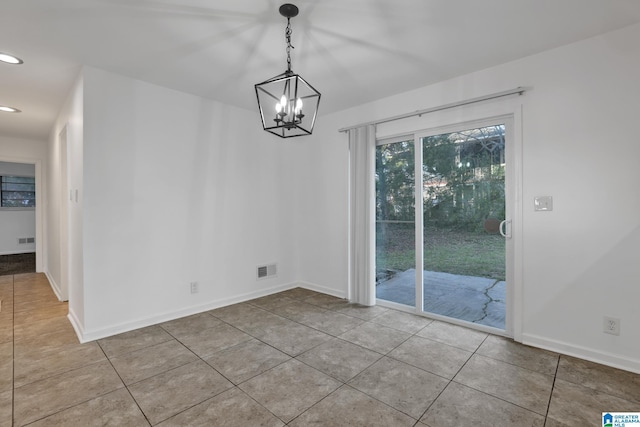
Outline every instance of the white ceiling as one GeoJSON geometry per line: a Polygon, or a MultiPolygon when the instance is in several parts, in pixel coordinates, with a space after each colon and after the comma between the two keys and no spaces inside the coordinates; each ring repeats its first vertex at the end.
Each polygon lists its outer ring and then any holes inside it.
{"type": "MultiPolygon", "coordinates": [[[[0,0],[0,52],[12,53],[24,60],[23,66],[0,63],[0,105],[14,106],[24,112],[17,114],[0,113],[0,135],[46,139],[57,114],[82,65],[88,65],[248,109],[257,110],[253,85],[286,70],[284,30],[287,20],[278,14],[278,7],[286,1],[264,0],[0,0]]],[[[320,115],[356,105],[519,58],[640,22],[640,0],[295,0],[301,14],[292,20],[293,68],[322,93],[320,115]]]]}

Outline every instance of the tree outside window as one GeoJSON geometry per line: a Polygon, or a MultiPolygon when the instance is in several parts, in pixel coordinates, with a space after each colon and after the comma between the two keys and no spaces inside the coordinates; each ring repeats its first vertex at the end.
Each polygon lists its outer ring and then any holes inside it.
{"type": "Polygon", "coordinates": [[[0,176],[0,207],[15,208],[30,208],[35,207],[36,202],[35,183],[35,177],[7,176],[0,176]]]}

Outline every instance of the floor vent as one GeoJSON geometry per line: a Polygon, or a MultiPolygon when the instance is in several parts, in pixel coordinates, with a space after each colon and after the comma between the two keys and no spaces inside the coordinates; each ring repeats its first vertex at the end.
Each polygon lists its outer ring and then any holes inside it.
{"type": "Polygon", "coordinates": [[[27,244],[31,244],[35,243],[35,238],[33,237],[28,237],[26,238],[18,238],[18,244],[21,245],[27,244]]]}
{"type": "Polygon", "coordinates": [[[257,268],[257,279],[264,279],[274,277],[277,275],[277,264],[271,264],[267,265],[259,266],[257,268]]]}

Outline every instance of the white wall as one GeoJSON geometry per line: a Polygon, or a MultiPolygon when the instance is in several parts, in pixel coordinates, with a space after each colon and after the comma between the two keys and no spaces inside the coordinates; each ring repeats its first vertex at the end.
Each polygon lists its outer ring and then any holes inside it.
{"type": "Polygon", "coordinates": [[[35,243],[19,244],[18,238],[35,238],[35,209],[28,210],[22,209],[20,210],[0,210],[0,255],[27,253],[31,253],[35,252],[35,243]]]}
{"type": "MultiPolygon", "coordinates": [[[[640,312],[636,307],[639,300],[640,255],[640,167],[640,143],[636,127],[640,103],[640,86],[636,83],[640,70],[640,24],[624,29],[506,64],[320,118],[311,141],[295,149],[299,150],[296,229],[301,279],[346,295],[347,271],[347,136],[337,132],[338,128],[523,86],[532,88],[522,98],[522,236],[522,267],[519,273],[523,308],[518,314],[523,342],[640,372],[640,312]],[[621,335],[617,337],[601,332],[604,315],[621,318],[621,335]],[[533,198],[540,195],[554,196],[554,211],[541,213],[533,211],[533,198]]],[[[456,112],[379,126],[379,133],[393,134],[404,128],[411,131],[427,127],[456,112]]],[[[465,114],[461,112],[454,120],[464,120],[465,114]]]]}
{"type": "MultiPolygon", "coordinates": [[[[639,299],[640,195],[638,191],[640,147],[634,125],[640,98],[636,77],[640,71],[639,25],[320,118],[313,136],[284,142],[259,130],[257,114],[87,67],[52,134],[53,141],[66,122],[78,121],[70,129],[71,186],[80,196],[70,214],[70,283],[70,308],[74,324],[85,341],[268,293],[300,282],[343,297],[347,289],[347,138],[338,128],[521,86],[532,88],[522,98],[522,235],[522,265],[518,280],[522,295],[522,308],[518,314],[523,342],[640,372],[640,315],[633,305],[639,299]],[[279,277],[265,281],[255,280],[255,266],[278,261],[279,277]],[[602,334],[603,315],[621,318],[622,332],[619,337],[602,334]],[[532,210],[534,196],[553,195],[554,212],[538,213],[532,210]],[[199,282],[200,293],[190,295],[189,282],[199,282]]],[[[407,130],[417,130],[445,120],[464,120],[466,112],[405,121],[407,130]]],[[[379,133],[398,133],[400,123],[379,127],[379,133]]],[[[56,163],[54,148],[49,157],[52,168],[56,163]]]]}
{"type": "Polygon", "coordinates": [[[36,252],[36,271],[43,271],[43,215],[44,207],[46,203],[44,174],[46,170],[46,141],[26,139],[0,135],[0,163],[6,167],[8,172],[23,171],[27,169],[36,175],[36,209],[19,211],[0,211],[0,254],[13,253],[36,252]],[[20,237],[36,237],[36,245],[18,245],[16,239],[20,237]],[[9,166],[5,163],[14,163],[26,164],[9,166]]]}
{"type": "Polygon", "coordinates": [[[35,177],[35,164],[22,163],[6,162],[0,161],[0,175],[26,176],[27,177],[35,177]]]}
{"type": "Polygon", "coordinates": [[[65,189],[64,182],[73,195],[75,190],[82,187],[82,179],[83,163],[82,158],[83,136],[83,76],[79,76],[61,109],[49,136],[47,162],[48,160],[47,192],[49,201],[46,214],[47,234],[47,261],[46,274],[58,298],[62,300],[69,300],[69,313],[76,326],[83,324],[84,312],[83,275],[82,258],[83,254],[82,237],[82,205],[74,200],[65,189]],[[60,138],[63,132],[66,136],[66,152],[60,138]],[[68,167],[65,174],[63,158],[67,158],[68,167]]]}
{"type": "Polygon", "coordinates": [[[296,278],[292,220],[295,213],[290,205],[290,157],[286,148],[292,145],[261,131],[257,114],[92,68],[85,68],[83,75],[83,177],[79,190],[82,218],[84,317],[75,324],[85,341],[272,292],[292,285],[296,278]],[[278,278],[256,281],[256,265],[278,262],[278,278]],[[199,294],[190,294],[190,282],[199,282],[199,294]]]}
{"type": "MultiPolygon", "coordinates": [[[[0,209],[0,255],[8,254],[29,253],[35,252],[36,247],[35,243],[19,244],[18,239],[27,237],[31,237],[35,238],[35,208],[18,209],[14,209],[8,210],[0,209]]],[[[33,164],[2,162],[0,160],[0,175],[35,177],[35,165],[33,164]]]]}

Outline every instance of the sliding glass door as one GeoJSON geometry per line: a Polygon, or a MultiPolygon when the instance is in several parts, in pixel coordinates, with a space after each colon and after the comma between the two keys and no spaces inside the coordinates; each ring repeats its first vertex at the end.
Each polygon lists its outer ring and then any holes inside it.
{"type": "Polygon", "coordinates": [[[385,141],[377,144],[376,152],[376,297],[381,299],[408,306],[415,307],[416,287],[416,266],[415,175],[415,146],[413,138],[385,141]]]}
{"type": "Polygon", "coordinates": [[[380,141],[376,154],[376,266],[377,270],[376,293],[378,299],[436,315],[504,330],[506,326],[507,298],[507,246],[510,230],[507,208],[508,191],[507,174],[507,119],[478,123],[413,135],[402,140],[380,141]]]}
{"type": "Polygon", "coordinates": [[[461,320],[504,329],[506,311],[505,238],[499,234],[499,226],[505,219],[505,124],[497,124],[421,137],[423,181],[424,273],[423,281],[424,311],[461,320]]]}

